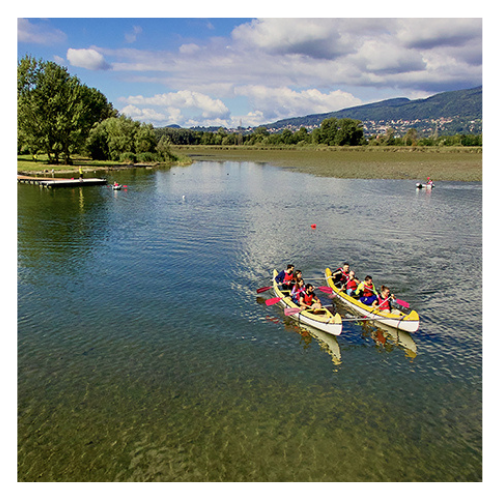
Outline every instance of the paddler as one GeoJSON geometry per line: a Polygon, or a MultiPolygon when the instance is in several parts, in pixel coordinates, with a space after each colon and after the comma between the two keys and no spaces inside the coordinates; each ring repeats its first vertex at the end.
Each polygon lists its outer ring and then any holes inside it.
{"type": "Polygon", "coordinates": [[[305,290],[305,284],[303,278],[298,278],[300,279],[296,280],[291,291],[291,299],[295,304],[300,305],[300,296],[305,290]]]}
{"type": "Polygon", "coordinates": [[[347,281],[345,285],[345,293],[350,296],[356,295],[355,294],[355,292],[360,282],[355,276],[355,272],[351,270],[350,272],[349,270],[349,276],[347,281]]]}
{"type": "Polygon", "coordinates": [[[307,284],[303,293],[300,295],[299,304],[302,310],[307,309],[311,310],[311,312],[316,312],[317,310],[322,308],[321,302],[314,293],[314,288],[312,284],[307,284]]]}
{"type": "Polygon", "coordinates": [[[293,285],[294,277],[294,269],[295,269],[293,264],[288,264],[286,270],[282,270],[276,277],[276,282],[282,285],[282,290],[291,290],[293,285]]]}
{"type": "Polygon", "coordinates": [[[372,276],[367,275],[364,281],[359,284],[356,290],[355,295],[360,296],[359,299],[363,304],[368,305],[372,305],[377,298],[377,292],[373,283],[372,276]]]}
{"type": "Polygon", "coordinates": [[[390,289],[382,284],[380,294],[374,302],[375,307],[381,311],[391,312],[391,300],[395,297],[390,294],[390,289]]]}
{"type": "Polygon", "coordinates": [[[346,284],[348,280],[349,277],[350,267],[349,263],[345,262],[342,267],[340,267],[332,273],[332,278],[334,282],[335,286],[339,287],[339,288],[346,284]]]}

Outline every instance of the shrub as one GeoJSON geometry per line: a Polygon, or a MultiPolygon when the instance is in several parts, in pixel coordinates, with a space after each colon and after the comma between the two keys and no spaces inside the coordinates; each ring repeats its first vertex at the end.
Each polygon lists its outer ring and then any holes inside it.
{"type": "Polygon", "coordinates": [[[151,152],[145,152],[141,153],[138,153],[136,157],[137,158],[137,162],[144,163],[149,162],[153,162],[158,161],[158,159],[157,155],[151,152]]]}
{"type": "Polygon", "coordinates": [[[127,163],[135,163],[136,161],[136,157],[134,153],[128,152],[124,152],[126,153],[121,153],[119,158],[120,162],[127,163]]]}

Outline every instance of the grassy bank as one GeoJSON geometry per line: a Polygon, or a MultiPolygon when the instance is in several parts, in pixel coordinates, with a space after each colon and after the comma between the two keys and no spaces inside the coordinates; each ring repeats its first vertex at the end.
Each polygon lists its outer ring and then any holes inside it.
{"type": "MultiPolygon", "coordinates": [[[[161,166],[186,165],[195,160],[268,162],[279,167],[319,176],[343,178],[377,178],[425,180],[428,176],[437,181],[443,180],[466,181],[482,181],[482,148],[462,148],[362,147],[302,147],[274,148],[231,146],[177,146],[175,153],[180,160],[170,165],[152,163],[136,165],[148,168],[161,166]]],[[[80,164],[85,172],[94,172],[133,167],[135,165],[105,161],[93,161],[87,158],[73,158],[73,166],[63,165],[54,166],[47,164],[46,158],[40,156],[35,160],[30,156],[19,156],[18,161],[18,173],[31,174],[42,174],[50,172],[53,167],[56,174],[77,172],[80,164]]]]}
{"type": "Polygon", "coordinates": [[[250,148],[234,146],[178,146],[179,151],[195,160],[267,162],[280,167],[320,176],[343,178],[380,178],[425,180],[428,176],[435,180],[482,181],[482,148],[422,148],[360,147],[336,148],[332,147],[312,148],[250,148]]]}
{"type": "Polygon", "coordinates": [[[73,165],[68,165],[62,164],[56,165],[48,164],[47,155],[37,155],[35,159],[30,155],[20,155],[17,159],[17,174],[38,175],[50,173],[53,169],[55,174],[63,174],[76,173],[81,165],[83,172],[96,172],[139,167],[151,168],[168,167],[175,165],[188,165],[192,163],[191,158],[185,155],[177,154],[178,160],[171,163],[148,163],[134,164],[112,161],[104,161],[94,160],[84,157],[72,157],[73,165]]]}

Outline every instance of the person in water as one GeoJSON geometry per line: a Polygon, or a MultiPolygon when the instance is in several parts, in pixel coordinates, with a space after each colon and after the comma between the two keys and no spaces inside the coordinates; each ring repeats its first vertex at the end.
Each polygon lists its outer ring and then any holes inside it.
{"type": "Polygon", "coordinates": [[[391,300],[395,297],[390,294],[390,289],[382,284],[380,291],[381,290],[380,294],[374,302],[375,307],[381,311],[391,312],[392,308],[391,307],[391,300]]]}
{"type": "Polygon", "coordinates": [[[349,263],[345,262],[342,267],[340,267],[332,273],[332,278],[336,287],[341,287],[347,283],[349,277],[350,267],[349,263]]]}
{"type": "Polygon", "coordinates": [[[312,312],[316,312],[317,310],[322,308],[321,302],[317,297],[314,292],[314,288],[312,284],[307,284],[303,293],[300,295],[299,304],[302,310],[307,309],[311,310],[312,312]]]}
{"type": "Polygon", "coordinates": [[[282,270],[276,277],[276,282],[282,285],[282,290],[291,290],[293,285],[294,273],[294,269],[295,269],[293,264],[289,264],[286,270],[282,270]]]}
{"type": "Polygon", "coordinates": [[[359,284],[356,290],[355,295],[360,296],[359,299],[363,304],[368,305],[372,305],[377,298],[377,292],[373,283],[372,276],[367,275],[364,281],[359,284]]]}
{"type": "Polygon", "coordinates": [[[346,289],[344,290],[347,295],[351,296],[355,295],[355,292],[360,282],[355,276],[355,272],[351,270],[350,272],[349,270],[349,276],[344,288],[346,289]]]}

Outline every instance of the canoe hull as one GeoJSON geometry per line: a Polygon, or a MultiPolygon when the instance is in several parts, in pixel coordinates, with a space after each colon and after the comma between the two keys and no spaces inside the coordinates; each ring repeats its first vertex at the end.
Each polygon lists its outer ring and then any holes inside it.
{"type": "Polygon", "coordinates": [[[398,310],[396,313],[374,313],[374,308],[363,304],[358,300],[349,296],[338,289],[334,284],[331,271],[328,267],[325,271],[325,276],[329,287],[331,287],[335,296],[334,298],[338,298],[344,305],[357,314],[372,321],[388,326],[398,330],[402,330],[411,333],[417,331],[420,325],[420,319],[415,310],[406,315],[398,310]]]}
{"type": "MultiPolygon", "coordinates": [[[[320,315],[305,311],[298,312],[288,316],[299,322],[335,336],[341,335],[342,329],[342,321],[339,314],[334,315],[326,309],[324,314],[320,315]]],[[[284,309],[298,307],[289,297],[285,296],[277,284],[275,279],[278,273],[275,269],[273,275],[273,286],[274,294],[282,299],[279,303],[284,309]]]]}

